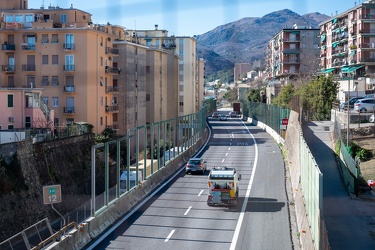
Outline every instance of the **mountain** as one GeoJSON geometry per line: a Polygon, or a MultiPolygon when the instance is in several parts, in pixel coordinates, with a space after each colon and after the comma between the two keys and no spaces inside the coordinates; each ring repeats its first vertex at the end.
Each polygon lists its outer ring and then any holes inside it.
{"type": "Polygon", "coordinates": [[[243,18],[237,21],[219,26],[212,30],[196,37],[197,43],[197,54],[198,58],[205,58],[206,76],[221,70],[227,70],[233,68],[235,63],[245,62],[250,63],[256,60],[265,59],[267,45],[269,40],[284,28],[292,28],[294,24],[302,24],[310,26],[314,28],[319,28],[319,24],[330,17],[316,12],[307,14],[302,16],[288,9],[273,12],[259,18],[253,17],[249,17],[243,18]]]}

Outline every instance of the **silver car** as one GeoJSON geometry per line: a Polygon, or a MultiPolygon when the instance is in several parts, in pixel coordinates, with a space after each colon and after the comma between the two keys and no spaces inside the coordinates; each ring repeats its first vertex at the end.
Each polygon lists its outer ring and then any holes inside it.
{"type": "Polygon", "coordinates": [[[363,112],[373,112],[375,108],[375,99],[373,98],[364,98],[366,99],[361,99],[355,102],[354,105],[354,110],[362,113],[363,112]]]}
{"type": "Polygon", "coordinates": [[[199,172],[202,174],[204,174],[206,170],[207,166],[207,164],[205,160],[201,158],[190,158],[186,165],[186,169],[185,170],[186,174],[188,174],[194,172],[199,172]]]}
{"type": "Polygon", "coordinates": [[[374,114],[370,116],[369,121],[370,122],[374,123],[375,122],[374,119],[374,114]]]}

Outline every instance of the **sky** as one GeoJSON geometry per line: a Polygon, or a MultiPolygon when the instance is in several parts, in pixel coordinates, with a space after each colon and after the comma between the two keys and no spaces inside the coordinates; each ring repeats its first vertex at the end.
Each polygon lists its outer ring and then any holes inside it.
{"type": "Polygon", "coordinates": [[[360,3],[365,2],[364,0],[270,0],[100,0],[29,0],[29,8],[38,9],[42,6],[46,8],[49,6],[58,6],[61,8],[70,8],[73,4],[73,8],[82,10],[91,14],[93,23],[98,24],[104,24],[108,22],[129,29],[147,30],[154,29],[156,24],[160,30],[167,30],[169,35],[182,36],[191,36],[203,34],[217,27],[240,19],[246,17],[261,17],[272,12],[284,9],[289,9],[301,15],[314,12],[317,12],[331,16],[342,13],[360,3]]]}

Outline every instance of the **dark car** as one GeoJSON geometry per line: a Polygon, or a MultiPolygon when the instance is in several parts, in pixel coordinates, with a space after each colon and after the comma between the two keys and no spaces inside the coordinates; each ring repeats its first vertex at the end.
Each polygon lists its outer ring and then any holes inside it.
{"type": "Polygon", "coordinates": [[[236,111],[232,111],[229,113],[230,117],[237,117],[237,115],[236,111]]]}
{"type": "Polygon", "coordinates": [[[186,174],[188,174],[194,172],[201,172],[203,175],[206,170],[207,162],[201,158],[190,158],[186,165],[186,169],[185,170],[186,174]]]}
{"type": "Polygon", "coordinates": [[[219,113],[215,112],[212,114],[212,118],[219,118],[220,114],[219,116],[219,113]]]}
{"type": "MultiPolygon", "coordinates": [[[[362,96],[360,97],[354,97],[350,98],[349,103],[350,103],[349,107],[352,108],[354,108],[354,104],[356,101],[365,98],[362,96]]],[[[346,110],[347,108],[347,101],[340,104],[340,109],[342,110],[346,110]]]]}

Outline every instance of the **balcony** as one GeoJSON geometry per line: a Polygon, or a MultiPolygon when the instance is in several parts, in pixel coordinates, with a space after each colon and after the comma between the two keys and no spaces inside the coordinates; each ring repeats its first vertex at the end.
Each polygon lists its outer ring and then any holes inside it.
{"type": "Polygon", "coordinates": [[[300,62],[300,60],[298,59],[283,59],[282,63],[285,64],[299,64],[300,62]]]}
{"type": "Polygon", "coordinates": [[[119,49],[115,48],[107,47],[105,49],[105,53],[108,54],[119,55],[119,49]]]}
{"type": "Polygon", "coordinates": [[[36,71],[36,65],[30,65],[26,64],[28,65],[22,65],[22,71],[30,71],[28,72],[32,71],[36,71]]]}
{"type": "Polygon", "coordinates": [[[375,29],[362,29],[358,31],[360,32],[359,33],[363,36],[375,36],[375,29]]]}
{"type": "Polygon", "coordinates": [[[117,86],[106,86],[105,91],[107,93],[112,93],[119,92],[119,87],[117,86]]]}
{"type": "Polygon", "coordinates": [[[8,73],[15,73],[16,66],[14,65],[2,65],[2,71],[8,73]]]}
{"type": "Polygon", "coordinates": [[[64,86],[64,91],[68,93],[74,93],[75,91],[75,86],[64,86]]]}
{"type": "Polygon", "coordinates": [[[35,44],[29,43],[23,43],[21,44],[22,46],[22,50],[33,51],[35,51],[35,44]]]}
{"type": "Polygon", "coordinates": [[[105,66],[105,73],[108,74],[119,74],[121,73],[121,69],[116,67],[113,67],[105,66]]]}
{"type": "Polygon", "coordinates": [[[118,112],[119,111],[119,107],[116,105],[112,105],[110,106],[106,106],[105,109],[106,112],[118,112]]]}
{"type": "Polygon", "coordinates": [[[2,50],[5,51],[14,51],[15,49],[15,45],[13,44],[2,44],[2,50]]]}
{"type": "Polygon", "coordinates": [[[283,41],[285,43],[290,42],[291,43],[296,42],[300,42],[300,39],[298,38],[291,39],[287,38],[284,38],[283,41]]]}
{"type": "Polygon", "coordinates": [[[359,46],[359,48],[364,49],[375,49],[375,43],[361,43],[359,46]]]}
{"type": "Polygon", "coordinates": [[[64,113],[67,114],[71,114],[75,113],[75,108],[73,107],[64,107],[64,113]]]}
{"type": "Polygon", "coordinates": [[[282,52],[282,53],[287,54],[300,54],[301,52],[301,50],[299,49],[284,49],[282,52]]]}
{"type": "Polygon", "coordinates": [[[63,49],[66,50],[75,50],[75,44],[73,43],[64,43],[63,45],[63,49]]]}
{"type": "Polygon", "coordinates": [[[110,129],[117,130],[119,130],[119,125],[115,124],[111,125],[107,125],[106,127],[110,129]]]}
{"type": "Polygon", "coordinates": [[[75,65],[64,65],[63,68],[64,71],[71,71],[69,72],[75,71],[75,65]]]}

